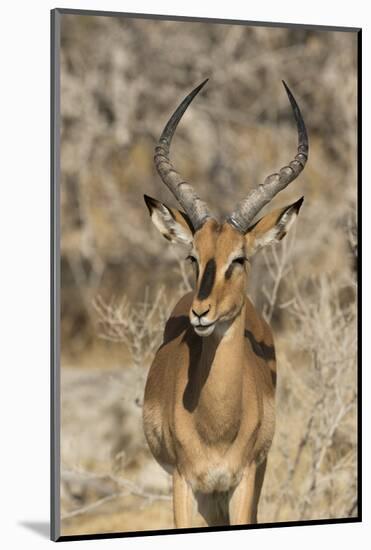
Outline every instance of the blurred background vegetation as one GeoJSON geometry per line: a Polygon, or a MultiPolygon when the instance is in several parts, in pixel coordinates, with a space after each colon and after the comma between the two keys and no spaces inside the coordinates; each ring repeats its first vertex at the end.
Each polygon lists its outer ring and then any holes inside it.
{"type": "Polygon", "coordinates": [[[306,196],[294,234],[273,250],[255,257],[248,293],[274,328],[278,361],[277,429],[269,461],[260,509],[260,522],[356,516],[356,279],[357,257],[356,198],[356,151],[357,35],[352,32],[259,27],[236,25],[146,20],[122,17],[62,15],[61,34],[61,344],[62,378],[62,522],[64,534],[169,528],[172,524],[169,480],[149,455],[142,432],[141,403],[145,376],[161,336],[164,320],[180,295],[193,284],[183,262],[184,252],[172,247],[153,228],[143,201],[143,192],[174,206],[174,200],[157,175],[153,165],[153,149],[167,119],[184,96],[205,77],[211,80],[181,121],[172,149],[174,163],[218,215],[224,216],[247,191],[293,158],[296,150],[296,130],[281,80],[288,82],[301,108],[310,137],[310,158],[302,175],[269,205],[270,209],[306,196]]]}

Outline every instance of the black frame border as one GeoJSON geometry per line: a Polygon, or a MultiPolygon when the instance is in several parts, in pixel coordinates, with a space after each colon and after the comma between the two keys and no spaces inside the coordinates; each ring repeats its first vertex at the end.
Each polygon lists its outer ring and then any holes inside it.
{"type": "Polygon", "coordinates": [[[152,536],[168,534],[179,534],[275,528],[298,526],[342,524],[362,522],[362,334],[361,330],[362,318],[362,142],[362,27],[344,27],[310,24],[278,23],[244,20],[165,15],[77,9],[56,8],[51,11],[51,64],[50,68],[51,76],[50,90],[51,104],[50,132],[51,186],[51,204],[50,217],[51,221],[50,240],[51,268],[51,311],[50,315],[51,335],[51,357],[50,412],[51,416],[50,429],[50,455],[51,459],[50,494],[50,539],[57,542],[152,536]],[[357,382],[357,479],[358,515],[354,517],[338,518],[243,525],[204,527],[184,529],[166,529],[74,535],[61,535],[60,504],[60,324],[60,137],[60,28],[62,15],[74,15],[116,17],[157,20],[209,23],[250,26],[294,28],[306,30],[349,32],[357,33],[357,206],[358,222],[357,226],[358,248],[357,272],[358,282],[357,309],[358,313],[357,382]]]}

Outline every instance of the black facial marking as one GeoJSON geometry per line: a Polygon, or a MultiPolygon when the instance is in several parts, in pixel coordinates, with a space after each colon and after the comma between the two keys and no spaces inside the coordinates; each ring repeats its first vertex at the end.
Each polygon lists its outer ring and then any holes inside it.
{"type": "Polygon", "coordinates": [[[238,265],[239,265],[243,266],[246,260],[246,258],[242,256],[240,257],[238,257],[233,260],[226,271],[225,276],[225,277],[227,280],[231,278],[234,268],[238,265]]]}
{"type": "Polygon", "coordinates": [[[231,263],[228,268],[225,274],[225,278],[228,280],[232,276],[233,270],[236,264],[231,263]]]}
{"type": "Polygon", "coordinates": [[[196,281],[196,285],[199,277],[199,266],[197,260],[194,264],[195,275],[196,281]]]}
{"type": "Polygon", "coordinates": [[[194,256],[190,255],[186,258],[191,262],[195,275],[196,279],[196,284],[199,276],[199,268],[197,259],[194,256]]]}
{"type": "Polygon", "coordinates": [[[202,278],[198,295],[198,299],[202,300],[207,298],[210,294],[212,290],[214,284],[216,272],[216,261],[212,258],[207,262],[202,278]]]}

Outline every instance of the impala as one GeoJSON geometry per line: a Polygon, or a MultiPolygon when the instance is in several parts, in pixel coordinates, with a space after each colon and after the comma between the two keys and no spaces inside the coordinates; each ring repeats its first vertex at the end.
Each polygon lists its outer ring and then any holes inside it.
{"type": "Polygon", "coordinates": [[[255,216],[280,191],[296,178],[304,167],[308,156],[308,140],[305,125],[298,106],[287,85],[283,82],[296,121],[298,136],[298,149],[295,158],[278,172],[268,176],[263,183],[251,190],[230,215],[221,223],[212,216],[207,206],[175,169],[170,160],[170,144],[178,123],[191,102],[205,84],[206,80],[189,94],[178,107],[166,125],[155,151],[154,161],[160,177],[178,200],[183,210],[172,209],[152,197],[144,196],[153,223],[166,239],[188,248],[188,256],[194,267],[196,279],[195,290],[180,298],[165,326],[163,341],[149,371],[145,388],[143,412],[144,430],[151,452],[160,465],[172,475],[174,521],[176,527],[191,527],[195,525],[219,525],[256,523],[258,504],[265,474],[267,458],[274,434],[276,373],[275,352],[271,329],[256,310],[246,293],[251,258],[256,251],[283,238],[297,217],[303,198],[285,207],[273,211],[253,223],[255,216]]]}

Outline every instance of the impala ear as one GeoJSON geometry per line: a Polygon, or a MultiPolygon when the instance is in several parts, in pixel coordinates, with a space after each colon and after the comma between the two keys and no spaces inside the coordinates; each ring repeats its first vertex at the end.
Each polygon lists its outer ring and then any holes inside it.
{"type": "Polygon", "coordinates": [[[305,197],[301,197],[299,200],[292,204],[283,208],[278,209],[264,216],[248,229],[245,237],[247,245],[248,254],[251,256],[262,247],[273,244],[283,239],[294,223],[298,215],[299,211],[305,197]]]}
{"type": "Polygon", "coordinates": [[[191,223],[186,214],[174,208],[170,208],[154,198],[144,195],[144,199],[149,211],[152,222],[155,226],[166,239],[172,242],[181,244],[190,245],[193,240],[193,228],[191,223]]]}

